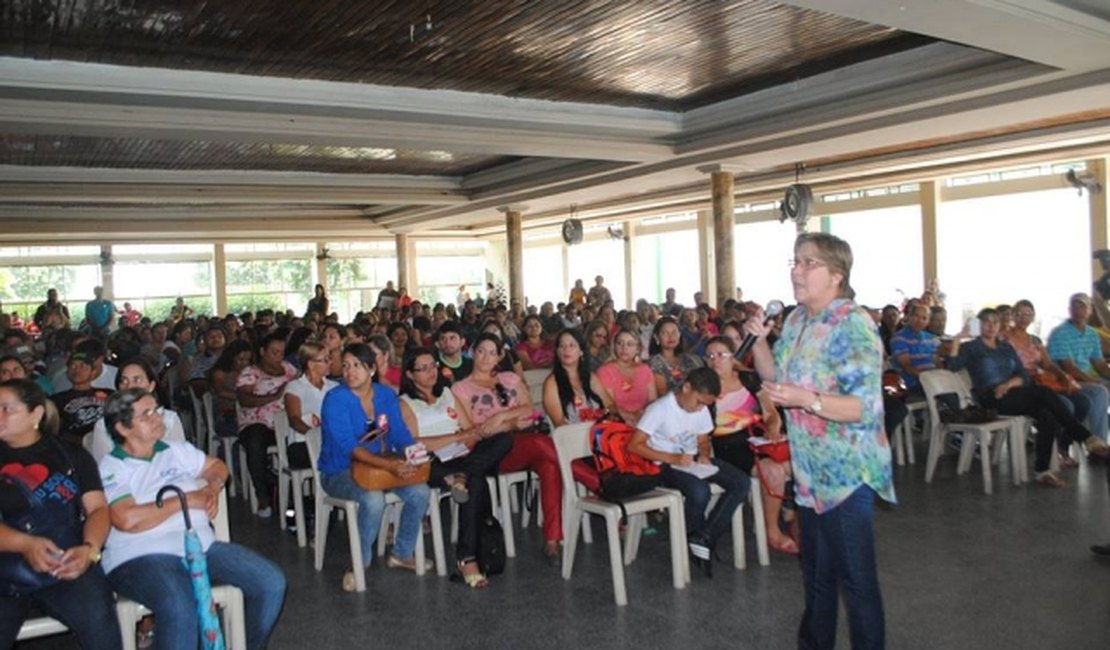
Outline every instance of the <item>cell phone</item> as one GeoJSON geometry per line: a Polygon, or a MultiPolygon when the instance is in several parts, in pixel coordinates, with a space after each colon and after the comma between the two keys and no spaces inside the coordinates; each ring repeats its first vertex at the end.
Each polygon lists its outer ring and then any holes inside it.
{"type": "Polygon", "coordinates": [[[973,337],[977,337],[981,335],[981,325],[980,321],[976,318],[972,318],[968,323],[969,334],[973,337]]]}

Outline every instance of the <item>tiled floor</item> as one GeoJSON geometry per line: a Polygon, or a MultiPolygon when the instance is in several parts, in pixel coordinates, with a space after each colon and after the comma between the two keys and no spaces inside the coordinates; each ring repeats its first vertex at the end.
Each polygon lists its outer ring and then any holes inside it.
{"type": "MultiPolygon", "coordinates": [[[[311,548],[298,549],[293,535],[278,532],[276,524],[253,519],[241,500],[232,504],[232,538],[261,550],[285,567],[290,585],[285,612],[272,641],[272,648],[792,648],[802,602],[800,569],[793,559],[773,553],[770,567],[759,567],[750,542],[748,570],[732,570],[727,539],[712,580],[696,574],[687,590],[672,589],[665,532],[644,539],[639,559],[626,571],[630,604],[622,609],[613,604],[606,545],[601,527],[595,524],[595,544],[581,545],[573,579],[565,581],[540,558],[541,537],[536,527],[517,532],[519,555],[485,592],[474,592],[433,574],[420,578],[375,564],[368,574],[368,592],[358,595],[341,592],[340,581],[349,560],[341,523],[333,526],[323,573],[313,571],[311,548]]],[[[1089,544],[1110,542],[1110,499],[1104,466],[1081,467],[1063,473],[1070,485],[1060,491],[1033,485],[1016,487],[996,471],[995,495],[983,495],[976,465],[970,475],[955,477],[955,458],[944,458],[932,485],[923,484],[923,465],[895,469],[900,504],[877,513],[879,560],[890,648],[1110,649],[1110,564],[1089,554],[1089,544]]],[[[28,649],[72,647],[72,641],[56,638],[22,645],[28,649]]],[[[848,648],[846,624],[842,621],[840,647],[848,648]]]]}

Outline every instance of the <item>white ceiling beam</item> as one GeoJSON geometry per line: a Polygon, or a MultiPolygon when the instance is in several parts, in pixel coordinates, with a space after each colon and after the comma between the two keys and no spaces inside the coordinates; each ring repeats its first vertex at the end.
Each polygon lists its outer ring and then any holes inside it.
{"type": "Polygon", "coordinates": [[[788,4],[938,38],[1074,72],[1083,72],[1106,68],[1110,63],[1110,22],[1100,18],[1049,0],[853,0],[783,0],[788,4]]]}
{"type": "Polygon", "coordinates": [[[204,170],[176,170],[0,165],[0,181],[37,183],[42,182],[71,183],[115,183],[184,185],[295,186],[301,187],[410,190],[456,192],[462,189],[458,177],[438,176],[420,176],[389,174],[351,174],[286,171],[204,170]]]}
{"type": "Polygon", "coordinates": [[[68,183],[34,183],[0,182],[0,203],[49,203],[53,202],[92,203],[108,202],[160,204],[289,204],[397,204],[462,205],[469,200],[458,193],[430,190],[378,189],[272,186],[219,186],[198,184],[68,183]]]}
{"type": "Polygon", "coordinates": [[[0,58],[0,129],[21,133],[379,147],[464,153],[616,160],[649,160],[667,157],[671,152],[665,141],[677,132],[680,122],[674,113],[644,109],[525,99],[452,91],[410,89],[360,84],[51,61],[0,58]]]}

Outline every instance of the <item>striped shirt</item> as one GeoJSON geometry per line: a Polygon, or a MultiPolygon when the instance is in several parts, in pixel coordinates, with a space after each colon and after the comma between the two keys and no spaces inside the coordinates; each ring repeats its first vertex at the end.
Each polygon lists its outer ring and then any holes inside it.
{"type": "Polygon", "coordinates": [[[1102,358],[1101,347],[1099,336],[1092,327],[1086,327],[1081,331],[1070,321],[1066,321],[1052,330],[1048,339],[1048,354],[1053,361],[1059,362],[1065,360],[1071,360],[1082,372],[1092,375],[1096,374],[1090,361],[1102,358]]]}

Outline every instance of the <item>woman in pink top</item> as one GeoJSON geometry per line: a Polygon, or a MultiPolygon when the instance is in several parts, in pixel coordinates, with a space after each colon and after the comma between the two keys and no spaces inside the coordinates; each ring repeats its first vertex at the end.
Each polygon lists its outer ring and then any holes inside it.
{"type": "Polygon", "coordinates": [[[521,433],[535,424],[529,389],[520,376],[513,372],[497,372],[496,368],[502,357],[502,343],[496,335],[482,332],[477,338],[472,349],[474,367],[470,376],[452,386],[458,407],[484,437],[512,431],[513,447],[499,465],[500,472],[513,472],[527,469],[536,473],[539,479],[541,505],[543,510],[545,546],[543,552],[553,566],[557,566],[561,557],[560,543],[562,539],[562,510],[563,488],[554,444],[549,436],[534,432],[521,433]]]}
{"type": "Polygon", "coordinates": [[[635,426],[647,406],[658,397],[653,374],[649,366],[641,361],[638,356],[641,350],[640,337],[635,333],[622,328],[615,337],[613,347],[614,359],[602,365],[596,373],[599,380],[611,397],[617,410],[626,423],[635,426]]]}

